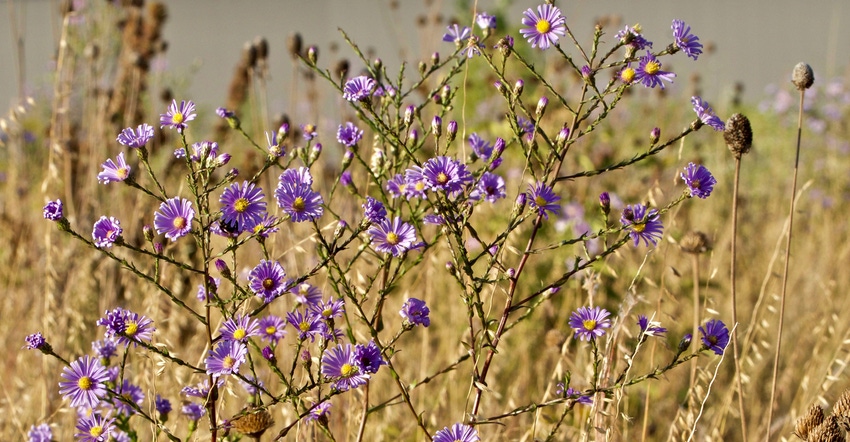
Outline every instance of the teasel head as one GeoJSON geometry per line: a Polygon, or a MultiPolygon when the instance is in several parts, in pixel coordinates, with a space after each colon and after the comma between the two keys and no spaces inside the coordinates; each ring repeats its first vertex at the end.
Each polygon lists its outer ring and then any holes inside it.
{"type": "Polygon", "coordinates": [[[822,407],[817,404],[812,404],[808,411],[796,421],[794,434],[799,438],[803,440],[806,440],[813,429],[824,422],[824,415],[822,407]]]}
{"type": "Polygon", "coordinates": [[[845,442],[845,438],[844,433],[840,427],[835,416],[828,416],[820,424],[809,430],[807,440],[809,442],[845,442]]]}
{"type": "Polygon", "coordinates": [[[814,76],[812,68],[807,63],[799,62],[794,68],[792,75],[792,82],[796,87],[800,91],[810,88],[814,82],[814,76]]]}
{"type": "Polygon", "coordinates": [[[690,231],[680,240],[680,247],[684,252],[692,254],[701,254],[711,250],[711,245],[710,240],[705,233],[698,231],[690,231]]]}
{"type": "Polygon", "coordinates": [[[752,146],[753,136],[751,127],[748,118],[740,113],[737,113],[732,115],[726,123],[724,134],[724,138],[729,149],[736,158],[740,159],[742,155],[748,153],[752,146]]]}

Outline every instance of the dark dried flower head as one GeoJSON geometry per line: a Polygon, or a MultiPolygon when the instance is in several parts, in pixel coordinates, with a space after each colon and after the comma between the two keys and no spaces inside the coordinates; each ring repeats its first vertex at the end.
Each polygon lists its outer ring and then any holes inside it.
{"type": "Polygon", "coordinates": [[[290,54],[293,59],[297,59],[302,51],[303,42],[302,38],[299,33],[292,33],[287,40],[287,48],[290,54]]]}
{"type": "Polygon", "coordinates": [[[806,414],[800,417],[796,422],[794,434],[803,440],[807,440],[810,432],[824,421],[824,415],[822,407],[817,404],[813,404],[809,409],[806,414]]]}
{"type": "Polygon", "coordinates": [[[751,127],[748,118],[741,114],[737,113],[732,115],[726,123],[724,134],[724,138],[729,149],[737,159],[744,154],[748,153],[752,145],[753,136],[751,127]]]}
{"type": "Polygon", "coordinates": [[[846,389],[834,403],[832,412],[838,419],[839,424],[847,431],[850,431],[850,389],[846,389]]]}
{"type": "Polygon", "coordinates": [[[272,417],[268,411],[264,409],[262,410],[254,411],[250,411],[243,415],[230,421],[232,428],[245,435],[257,439],[269,428],[274,424],[272,417]]]}
{"type": "Polygon", "coordinates": [[[694,254],[701,254],[711,249],[711,245],[710,240],[705,233],[698,231],[690,231],[684,236],[680,242],[680,246],[683,252],[694,254]]]}
{"type": "Polygon", "coordinates": [[[835,416],[827,416],[821,424],[813,428],[809,431],[807,441],[810,442],[845,442],[845,438],[843,432],[840,427],[835,416]]]}
{"type": "Polygon", "coordinates": [[[802,90],[810,88],[813,84],[814,80],[814,76],[812,68],[807,63],[799,62],[794,68],[792,75],[792,82],[798,90],[802,90]]]}

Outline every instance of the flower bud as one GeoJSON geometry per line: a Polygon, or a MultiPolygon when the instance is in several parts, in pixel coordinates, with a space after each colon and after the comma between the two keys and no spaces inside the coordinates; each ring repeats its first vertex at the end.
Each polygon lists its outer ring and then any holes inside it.
{"type": "Polygon", "coordinates": [[[316,65],[318,56],[318,48],[315,46],[310,46],[307,51],[307,58],[311,65],[316,65]]]}
{"type": "Polygon", "coordinates": [[[354,157],[354,153],[351,149],[347,149],[343,156],[342,165],[342,169],[347,169],[350,165],[354,157]]]}
{"type": "Polygon", "coordinates": [[[522,93],[524,88],[524,80],[520,79],[518,80],[517,80],[514,86],[513,91],[514,96],[517,97],[521,96],[522,93]]]}
{"type": "Polygon", "coordinates": [[[216,259],[214,263],[215,266],[217,270],[221,275],[227,279],[231,278],[231,274],[230,270],[224,260],[220,259],[216,259]]]}
{"type": "Polygon", "coordinates": [[[225,165],[230,161],[231,157],[231,155],[227,153],[224,153],[219,155],[215,158],[214,163],[215,167],[221,167],[225,165]]]}
{"type": "Polygon", "coordinates": [[[277,139],[280,144],[282,144],[289,134],[290,130],[289,124],[285,122],[284,121],[279,128],[277,135],[277,139]]]}
{"type": "Polygon", "coordinates": [[[495,84],[494,85],[499,92],[503,95],[507,92],[507,88],[506,87],[501,81],[497,81],[493,83],[495,84]]]}
{"type": "Polygon", "coordinates": [[[447,140],[450,144],[455,139],[458,129],[458,125],[456,121],[452,120],[448,123],[447,128],[447,140]]]}
{"type": "Polygon", "coordinates": [[[506,147],[506,143],[504,139],[500,137],[498,137],[495,142],[492,150],[491,157],[495,159],[501,157],[506,147]]]}
{"type": "Polygon", "coordinates": [[[565,146],[570,134],[570,130],[565,124],[559,132],[556,138],[556,145],[560,150],[565,146]]]}
{"type": "Polygon", "coordinates": [[[146,241],[150,242],[154,239],[154,234],[153,230],[150,225],[144,225],[143,228],[143,236],[146,241]]]}
{"type": "Polygon", "coordinates": [[[655,144],[659,141],[661,132],[660,128],[656,127],[651,130],[650,135],[650,139],[651,145],[655,144]]]}
{"type": "Polygon", "coordinates": [[[514,211],[520,214],[524,211],[527,202],[527,198],[525,193],[520,193],[517,197],[517,198],[515,202],[514,211]]]}
{"type": "Polygon", "coordinates": [[[684,352],[690,347],[692,339],[692,334],[689,333],[683,336],[683,337],[678,344],[677,350],[680,354],[684,352]]]}
{"type": "Polygon", "coordinates": [[[373,66],[376,71],[376,72],[380,72],[383,66],[383,63],[381,59],[380,58],[376,58],[373,63],[373,66]]]}
{"type": "Polygon", "coordinates": [[[538,120],[544,115],[547,106],[549,101],[547,97],[544,96],[539,99],[536,109],[535,114],[538,120]]]}
{"type": "Polygon", "coordinates": [[[405,110],[403,121],[405,127],[409,127],[413,122],[415,117],[416,107],[412,105],[409,105],[405,110]]]}
{"type": "Polygon", "coordinates": [[[726,123],[724,133],[724,139],[729,149],[738,160],[744,154],[748,153],[752,145],[753,135],[749,120],[743,114],[737,113],[732,115],[726,123]]]}
{"type": "Polygon", "coordinates": [[[420,61],[418,64],[418,68],[420,75],[424,76],[425,72],[426,72],[427,66],[425,62],[424,61],[420,61]]]}
{"type": "Polygon", "coordinates": [[[431,125],[432,132],[436,137],[440,137],[442,133],[442,119],[438,116],[434,116],[431,125]]]}
{"type": "Polygon", "coordinates": [[[608,192],[602,192],[599,196],[599,201],[600,207],[603,213],[607,216],[610,212],[610,196],[608,192]]]}
{"type": "Polygon", "coordinates": [[[440,95],[441,101],[442,99],[441,104],[449,104],[451,96],[451,88],[449,85],[445,85],[442,89],[440,95]]]}
{"type": "Polygon", "coordinates": [[[433,65],[438,65],[440,62],[440,56],[439,52],[434,52],[431,57],[431,61],[433,65]]]}
{"type": "Polygon", "coordinates": [[[159,242],[155,242],[153,245],[154,251],[157,254],[162,254],[163,252],[163,244],[159,242]]]}

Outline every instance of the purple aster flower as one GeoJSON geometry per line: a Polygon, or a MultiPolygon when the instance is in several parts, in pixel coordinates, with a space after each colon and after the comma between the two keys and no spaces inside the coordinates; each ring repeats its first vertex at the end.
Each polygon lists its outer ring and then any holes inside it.
{"type": "Polygon", "coordinates": [[[265,303],[269,303],[284,292],[288,286],[283,282],[286,275],[285,271],[277,261],[265,260],[261,260],[259,264],[253,268],[249,275],[249,286],[253,293],[263,299],[265,303]]]}
{"type": "Polygon", "coordinates": [[[664,89],[663,81],[672,82],[676,75],[675,73],[663,71],[661,69],[661,62],[648,50],[646,56],[640,58],[638,67],[635,74],[635,80],[641,83],[648,88],[652,88],[659,86],[664,89]]]}
{"type": "Polygon", "coordinates": [[[383,203],[371,197],[367,197],[366,202],[362,206],[364,210],[364,215],[365,219],[372,223],[379,223],[383,221],[386,217],[387,213],[386,209],[383,204],[383,203]]]}
{"type": "Polygon", "coordinates": [[[693,104],[693,108],[702,123],[710,126],[716,130],[721,132],[725,130],[725,123],[714,112],[710,105],[698,96],[693,96],[691,99],[691,103],[693,104]]]}
{"type": "Polygon", "coordinates": [[[556,394],[561,396],[565,398],[570,398],[575,399],[577,403],[585,405],[592,405],[593,401],[591,396],[581,395],[581,392],[569,386],[564,392],[564,383],[558,383],[556,386],[556,394]]]}
{"type": "Polygon", "coordinates": [[[105,338],[105,339],[94,341],[92,344],[92,349],[98,358],[104,359],[108,359],[117,355],[117,343],[111,338],[105,338]]]}
{"type": "Polygon", "coordinates": [[[553,189],[542,182],[539,182],[534,185],[529,185],[529,188],[527,192],[529,202],[536,211],[546,219],[548,219],[548,213],[559,214],[561,209],[560,205],[558,203],[561,198],[554,193],[553,189]]]}
{"type": "Polygon", "coordinates": [[[222,339],[227,340],[243,342],[244,343],[249,337],[260,335],[260,332],[257,320],[246,315],[244,316],[236,316],[226,320],[220,329],[219,329],[222,339]]]}
{"type": "Polygon", "coordinates": [[[177,197],[173,197],[160,204],[159,211],[154,213],[154,226],[158,234],[165,234],[166,238],[170,239],[172,242],[185,235],[191,231],[191,226],[195,213],[191,201],[177,197]]]}
{"type": "Polygon", "coordinates": [[[222,194],[219,200],[223,206],[222,209],[222,221],[232,225],[235,224],[242,231],[249,231],[262,220],[262,216],[266,211],[266,202],[263,201],[264,195],[262,189],[247,181],[244,181],[241,186],[235,183],[225,189],[222,194]]]}
{"type": "Polygon", "coordinates": [[[78,431],[75,435],[76,440],[80,442],[101,442],[109,440],[114,429],[114,423],[115,419],[108,416],[103,416],[98,413],[94,413],[89,416],[81,417],[76,426],[78,431]]]}
{"type": "Polygon", "coordinates": [[[446,427],[434,434],[432,441],[435,442],[478,442],[480,438],[477,431],[473,427],[459,423],[455,423],[451,428],[446,427]]]}
{"type": "Polygon", "coordinates": [[[130,416],[134,415],[136,411],[128,402],[135,404],[140,407],[144,400],[144,394],[141,388],[138,386],[131,384],[129,380],[125,379],[121,385],[117,390],[118,396],[113,397],[112,404],[119,415],[130,416]]]}
{"type": "Polygon", "coordinates": [[[498,199],[506,197],[505,183],[502,177],[490,172],[484,172],[475,188],[470,193],[470,199],[477,200],[484,199],[492,203],[496,202],[498,199]]]}
{"type": "Polygon", "coordinates": [[[404,195],[407,182],[402,174],[396,174],[394,177],[387,181],[385,185],[385,189],[390,193],[393,198],[396,198],[404,195]]]}
{"type": "Polygon", "coordinates": [[[325,401],[311,408],[309,414],[305,417],[305,421],[318,421],[322,419],[326,419],[328,414],[330,414],[329,410],[331,406],[331,402],[325,401]]]}
{"type": "Polygon", "coordinates": [[[279,317],[275,315],[269,315],[259,319],[259,326],[260,336],[262,340],[267,341],[276,345],[286,334],[285,327],[285,322],[279,317]]]}
{"type": "Polygon", "coordinates": [[[377,85],[374,79],[367,76],[358,76],[347,81],[344,86],[343,98],[349,101],[354,102],[358,101],[363,102],[369,99],[377,85]]]}
{"type": "Polygon", "coordinates": [[[281,183],[275,191],[275,195],[279,207],[285,211],[293,222],[302,222],[312,220],[321,217],[323,213],[323,200],[321,196],[318,192],[314,192],[308,185],[298,184],[281,183]]]}
{"type": "Polygon", "coordinates": [[[274,350],[269,346],[265,346],[262,350],[262,354],[263,358],[273,363],[274,365],[276,362],[276,358],[274,354],[274,350]]]}
{"type": "Polygon", "coordinates": [[[205,360],[206,372],[216,378],[238,372],[240,366],[246,359],[248,351],[246,345],[238,341],[223,340],[214,349],[210,351],[208,358],[205,360]]]}
{"type": "Polygon", "coordinates": [[[167,399],[162,397],[158,393],[155,398],[155,408],[161,416],[165,416],[172,411],[172,403],[167,399]]]}
{"type": "Polygon", "coordinates": [[[337,346],[323,354],[322,361],[322,365],[321,372],[326,378],[334,380],[332,388],[340,391],[344,391],[364,385],[369,378],[368,374],[364,373],[359,369],[352,344],[346,344],[337,346]]]}
{"type": "Polygon", "coordinates": [[[569,321],[570,327],[575,330],[575,337],[581,340],[588,341],[593,340],[604,335],[606,331],[603,329],[609,328],[611,324],[608,318],[610,314],[608,311],[597,306],[593,308],[587,307],[581,307],[576,311],[572,313],[569,321]]]}
{"type": "Polygon", "coordinates": [[[442,41],[447,42],[453,42],[457,44],[467,40],[470,34],[470,28],[465,26],[461,29],[458,24],[453,24],[447,27],[447,32],[442,36],[442,41]]]}
{"type": "Polygon", "coordinates": [[[161,114],[160,119],[161,128],[169,127],[177,130],[181,133],[187,126],[187,122],[194,120],[196,116],[195,112],[195,104],[191,101],[181,101],[180,105],[177,104],[175,98],[165,114],[161,114]]]}
{"type": "Polygon", "coordinates": [[[403,305],[399,313],[405,321],[414,326],[419,325],[426,327],[430,326],[430,320],[429,316],[430,310],[424,301],[414,298],[409,298],[403,305]]]}
{"type": "Polygon", "coordinates": [[[50,427],[47,423],[42,423],[37,426],[33,424],[27,434],[28,442],[53,442],[53,436],[52,431],[50,427]]]}
{"type": "Polygon", "coordinates": [[[373,224],[368,231],[370,235],[376,251],[383,253],[392,253],[396,258],[411,248],[416,240],[416,233],[414,227],[407,223],[402,222],[399,217],[395,217],[393,221],[386,219],[379,223],[373,224]]]}
{"type": "Polygon", "coordinates": [[[303,133],[303,138],[308,141],[313,140],[317,135],[317,129],[316,125],[312,124],[304,124],[300,126],[303,133]]]}
{"type": "MultiPolygon", "coordinates": [[[[485,47],[480,42],[478,37],[472,34],[467,40],[466,46],[461,50],[461,54],[465,53],[468,58],[471,58],[476,55],[481,55],[481,49],[485,47]]],[[[450,122],[448,126],[450,130],[452,122],[450,122]]],[[[456,128],[456,121],[455,123],[455,130],[456,128]]]]}
{"type": "Polygon", "coordinates": [[[657,210],[652,208],[647,212],[647,207],[641,204],[628,205],[623,211],[620,220],[622,225],[629,228],[629,233],[634,241],[634,245],[637,246],[642,238],[647,246],[651,243],[657,246],[657,241],[661,238],[663,230],[663,225],[657,210]]]}
{"type": "Polygon", "coordinates": [[[118,307],[112,311],[107,311],[104,317],[97,321],[97,325],[106,327],[105,337],[110,338],[115,338],[118,344],[122,344],[126,347],[132,342],[134,347],[138,345],[134,341],[150,341],[155,330],[153,326],[153,321],[145,316],[118,307]]]}
{"type": "Polygon", "coordinates": [[[383,359],[380,348],[377,345],[373,339],[366,345],[357,344],[354,349],[354,357],[359,373],[372,374],[377,373],[380,367],[387,364],[383,359]]]}
{"type": "Polygon", "coordinates": [[[231,111],[226,108],[222,107],[218,107],[215,112],[217,116],[224,119],[236,117],[235,112],[231,111]]]}
{"type": "Polygon", "coordinates": [[[708,197],[713,190],[716,180],[710,172],[702,165],[696,165],[693,163],[689,163],[684,172],[680,175],[687,186],[691,197],[695,196],[704,199],[708,197]]]}
{"type": "Polygon", "coordinates": [[[702,341],[705,348],[713,351],[718,355],[722,355],[729,341],[729,331],[726,326],[721,320],[711,319],[703,326],[699,327],[699,330],[702,335],[702,341]]]}
{"type": "Polygon", "coordinates": [[[296,169],[287,169],[280,175],[278,187],[279,187],[285,184],[296,185],[301,185],[312,186],[313,182],[313,179],[309,169],[305,167],[300,167],[296,169]]]}
{"type": "Polygon", "coordinates": [[[462,191],[465,185],[472,181],[472,174],[467,170],[465,165],[449,157],[442,156],[430,159],[422,166],[422,175],[426,183],[431,190],[438,191],[443,191],[447,193],[456,193],[462,191]]]}
{"type": "Polygon", "coordinates": [[[118,136],[117,141],[121,144],[133,148],[138,148],[144,146],[154,135],[154,128],[147,124],[140,124],[135,131],[132,127],[125,128],[118,136]]]}
{"type": "Polygon", "coordinates": [[[340,125],[337,132],[337,140],[342,144],[348,147],[354,147],[361,139],[363,135],[363,130],[359,130],[353,123],[348,122],[344,125],[340,125]]]}
{"type": "MultiPolygon", "coordinates": [[[[210,383],[208,377],[201,382],[193,386],[186,386],[181,390],[181,394],[191,397],[195,397],[205,399],[209,396],[211,388],[210,383]]],[[[216,383],[219,388],[224,384],[224,379],[219,379],[216,383]]]]}
{"type": "MultiPolygon", "coordinates": [[[[204,284],[199,284],[196,296],[198,300],[202,302],[206,302],[209,298],[207,291],[204,284]]],[[[212,293],[215,294],[217,290],[220,285],[221,279],[219,278],[209,278],[209,286],[213,287],[212,293]]]]}
{"type": "Polygon", "coordinates": [[[656,321],[650,321],[647,317],[643,315],[639,315],[638,320],[638,324],[642,333],[649,336],[663,336],[667,332],[666,328],[660,326],[660,323],[656,321]]]}
{"type": "Polygon", "coordinates": [[[437,214],[428,214],[423,217],[422,221],[426,224],[437,225],[445,225],[445,217],[441,215],[437,214]]]}
{"type": "Polygon", "coordinates": [[[702,53],[702,48],[703,46],[699,41],[698,37],[690,33],[691,28],[685,24],[683,20],[673,20],[672,24],[672,28],[674,36],[674,45],[681,50],[688,56],[697,61],[698,56],[702,53]]]}
{"type": "Polygon", "coordinates": [[[317,304],[322,301],[322,295],[321,290],[317,287],[305,282],[296,285],[294,280],[288,280],[286,284],[290,293],[295,294],[296,302],[310,306],[317,304]]]}
{"type": "Polygon", "coordinates": [[[64,217],[63,210],[63,203],[58,199],[55,201],[50,201],[44,206],[43,211],[43,218],[52,221],[60,221],[64,217]]]}
{"type": "Polygon", "coordinates": [[[331,299],[327,301],[322,300],[309,306],[310,311],[327,321],[331,320],[332,318],[341,317],[344,313],[344,301],[341,297],[335,300],[331,299]]]}
{"type": "Polygon", "coordinates": [[[637,50],[642,50],[648,47],[652,47],[653,44],[642,36],[640,27],[638,26],[632,27],[626,25],[624,29],[615,34],[615,38],[637,50]]]}
{"type": "Polygon", "coordinates": [[[496,17],[492,15],[487,14],[486,12],[481,12],[476,17],[476,23],[482,30],[491,29],[495,29],[497,26],[496,17]]]}
{"type": "Polygon", "coordinates": [[[548,49],[551,45],[556,44],[560,36],[564,36],[566,31],[565,20],[558,8],[552,5],[545,4],[537,7],[537,14],[530,8],[524,12],[524,17],[522,20],[522,24],[531,28],[520,29],[520,33],[532,44],[532,48],[538,47],[542,50],[548,49]]]}
{"type": "Polygon", "coordinates": [[[95,246],[99,248],[108,248],[112,247],[113,243],[119,238],[123,231],[118,220],[113,217],[100,216],[102,217],[94,224],[92,234],[95,246]]]}
{"type": "Polygon", "coordinates": [[[125,180],[130,176],[131,167],[125,162],[123,151],[117,155],[116,162],[109,158],[101,165],[103,169],[97,176],[98,183],[107,184],[111,182],[120,182],[125,180]]]}
{"type": "Polygon", "coordinates": [[[287,314],[287,322],[299,331],[299,340],[305,340],[309,337],[313,342],[318,335],[320,337],[324,335],[326,327],[321,317],[311,312],[307,312],[304,314],[298,311],[294,311],[287,314]]]}
{"type": "Polygon", "coordinates": [[[489,158],[493,151],[493,147],[487,141],[483,139],[476,133],[473,133],[469,136],[468,141],[473,151],[478,158],[485,160],[489,158]]]}
{"type": "Polygon", "coordinates": [[[257,235],[262,238],[268,238],[270,233],[274,233],[279,231],[279,227],[276,227],[278,221],[277,217],[270,215],[266,211],[263,215],[258,223],[253,226],[252,230],[253,234],[257,235]]]}
{"type": "Polygon", "coordinates": [[[27,345],[24,347],[30,350],[42,349],[46,345],[46,341],[41,332],[39,332],[26,336],[25,340],[27,345]]]}
{"type": "Polygon", "coordinates": [[[108,378],[108,373],[98,359],[84,355],[63,369],[61,377],[67,380],[59,383],[60,394],[71,400],[70,407],[79,407],[96,408],[102,398],[107,392],[104,383],[108,378]]]}
{"type": "Polygon", "coordinates": [[[423,169],[418,166],[413,166],[406,170],[404,179],[405,181],[403,188],[403,193],[408,200],[411,198],[424,198],[429,187],[423,174],[423,169]]]}
{"type": "Polygon", "coordinates": [[[526,134],[530,136],[534,133],[534,124],[531,120],[521,117],[517,117],[517,125],[521,136],[526,134]]]}
{"type": "Polygon", "coordinates": [[[196,422],[202,418],[206,413],[206,409],[200,404],[192,402],[183,405],[181,412],[182,414],[186,415],[189,420],[196,422]]]}

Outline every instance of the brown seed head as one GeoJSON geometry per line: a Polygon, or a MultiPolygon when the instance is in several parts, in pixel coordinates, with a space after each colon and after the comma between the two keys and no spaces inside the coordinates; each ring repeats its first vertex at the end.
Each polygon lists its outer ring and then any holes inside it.
{"type": "Polygon", "coordinates": [[[301,37],[299,33],[291,33],[287,40],[287,48],[289,52],[292,59],[297,59],[301,54],[303,46],[303,42],[301,37]]]}
{"type": "Polygon", "coordinates": [[[705,233],[698,231],[690,231],[684,236],[680,242],[680,246],[683,252],[694,254],[701,254],[711,249],[711,245],[710,240],[705,233]]]}
{"type": "Polygon", "coordinates": [[[250,437],[258,438],[269,428],[274,424],[274,422],[270,414],[266,409],[256,411],[249,411],[245,414],[235,419],[230,422],[232,428],[241,433],[250,437]]]}
{"type": "Polygon", "coordinates": [[[794,434],[799,438],[806,440],[812,430],[824,421],[824,415],[822,407],[817,404],[813,404],[808,410],[806,414],[800,417],[796,422],[794,434]]]}
{"type": "Polygon", "coordinates": [[[732,115],[726,123],[724,134],[724,138],[729,149],[737,159],[744,154],[748,153],[752,145],[753,137],[752,130],[748,118],[740,113],[737,113],[732,115]]]}
{"type": "Polygon", "coordinates": [[[834,404],[832,411],[833,415],[837,417],[839,424],[843,427],[845,431],[850,431],[850,389],[846,389],[834,404]]]}
{"type": "Polygon", "coordinates": [[[814,80],[814,76],[812,68],[807,63],[799,62],[794,68],[792,75],[792,82],[798,90],[802,90],[810,88],[813,84],[814,80]]]}
{"type": "Polygon", "coordinates": [[[808,437],[806,440],[809,442],[845,442],[844,432],[841,429],[835,416],[827,416],[821,424],[811,429],[808,433],[808,437]]]}

